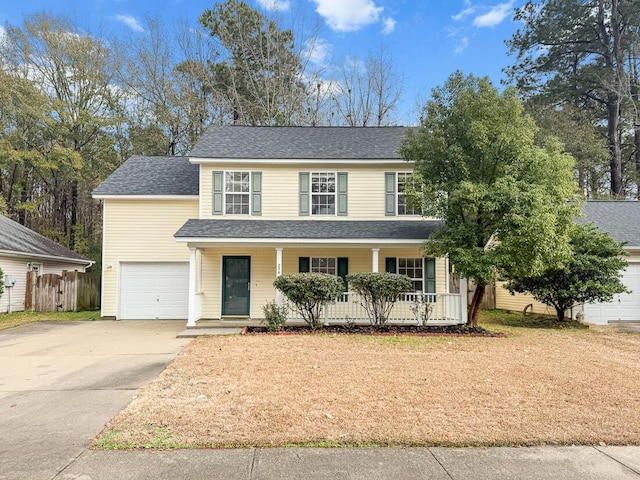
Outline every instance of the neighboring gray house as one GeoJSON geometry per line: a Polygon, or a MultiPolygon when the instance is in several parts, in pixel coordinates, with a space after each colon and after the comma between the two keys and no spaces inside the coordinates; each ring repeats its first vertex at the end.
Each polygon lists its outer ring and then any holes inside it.
{"type": "Polygon", "coordinates": [[[0,268],[4,272],[5,287],[4,292],[0,297],[0,313],[24,310],[26,279],[26,272],[35,271],[38,275],[53,273],[59,274],[63,271],[71,271],[75,270],[84,272],[93,262],[61,245],[0,214],[0,268]]]}

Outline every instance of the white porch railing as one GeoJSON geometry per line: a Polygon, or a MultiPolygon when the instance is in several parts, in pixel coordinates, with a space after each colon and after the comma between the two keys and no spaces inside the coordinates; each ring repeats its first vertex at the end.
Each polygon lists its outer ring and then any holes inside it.
{"type": "MultiPolygon", "coordinates": [[[[466,324],[466,312],[461,294],[440,294],[413,292],[403,294],[393,307],[389,316],[389,323],[398,324],[438,325],[466,324]]],[[[369,317],[362,304],[361,298],[356,292],[345,292],[336,301],[325,304],[323,309],[322,320],[326,324],[339,324],[348,322],[369,323],[369,317]]],[[[296,312],[290,309],[288,321],[303,321],[296,312]]]]}

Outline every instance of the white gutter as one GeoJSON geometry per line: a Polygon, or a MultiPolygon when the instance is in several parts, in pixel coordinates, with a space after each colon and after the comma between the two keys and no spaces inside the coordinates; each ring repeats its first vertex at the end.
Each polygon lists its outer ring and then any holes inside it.
{"type": "Polygon", "coordinates": [[[200,195],[121,195],[105,194],[103,195],[93,195],[92,198],[99,200],[198,200],[200,195]]]}
{"type": "Polygon", "coordinates": [[[40,254],[31,253],[27,252],[19,252],[11,250],[0,250],[0,255],[4,255],[12,257],[23,257],[32,258],[47,259],[59,261],[64,261],[70,263],[74,263],[87,265],[87,268],[95,263],[95,261],[73,258],[40,254]]]}

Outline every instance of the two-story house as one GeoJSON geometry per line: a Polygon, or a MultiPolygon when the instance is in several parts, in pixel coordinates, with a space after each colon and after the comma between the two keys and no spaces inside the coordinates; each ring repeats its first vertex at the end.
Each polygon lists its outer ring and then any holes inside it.
{"type": "MultiPolygon", "coordinates": [[[[406,308],[396,318],[411,316],[417,302],[429,301],[431,320],[442,323],[465,323],[467,313],[461,295],[449,292],[449,266],[446,258],[423,258],[421,245],[440,224],[436,219],[425,219],[408,204],[402,187],[413,166],[399,157],[398,148],[407,128],[273,127],[224,126],[210,128],[187,157],[131,157],[92,193],[104,203],[102,316],[123,319],[148,319],[185,318],[192,327],[201,319],[262,319],[262,305],[271,300],[282,300],[271,284],[278,275],[297,272],[323,272],[345,277],[348,273],[385,271],[409,275],[415,288],[405,296],[406,308]]],[[[352,294],[346,294],[333,307],[330,320],[352,318],[358,310],[349,310],[357,301],[352,294]]]]}

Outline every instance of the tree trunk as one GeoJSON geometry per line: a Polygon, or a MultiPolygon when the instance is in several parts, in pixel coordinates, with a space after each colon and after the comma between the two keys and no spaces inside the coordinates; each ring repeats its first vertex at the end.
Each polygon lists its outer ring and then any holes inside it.
{"type": "Polygon", "coordinates": [[[468,324],[472,327],[476,327],[478,319],[479,308],[483,299],[486,287],[485,285],[478,284],[475,289],[471,304],[468,310],[468,324]]]}
{"type": "Polygon", "coordinates": [[[608,144],[610,155],[611,195],[617,198],[623,198],[624,194],[622,180],[622,169],[621,150],[619,132],[619,115],[620,106],[619,95],[614,92],[610,92],[607,101],[608,140],[608,144]]]}
{"type": "Polygon", "coordinates": [[[75,238],[76,232],[75,226],[76,227],[78,215],[78,181],[74,179],[71,183],[71,200],[70,217],[69,240],[69,248],[74,251],[76,240],[75,238]]]}
{"type": "Polygon", "coordinates": [[[554,307],[556,311],[557,320],[560,322],[564,321],[564,312],[566,311],[556,306],[554,306],[554,307]]]}

